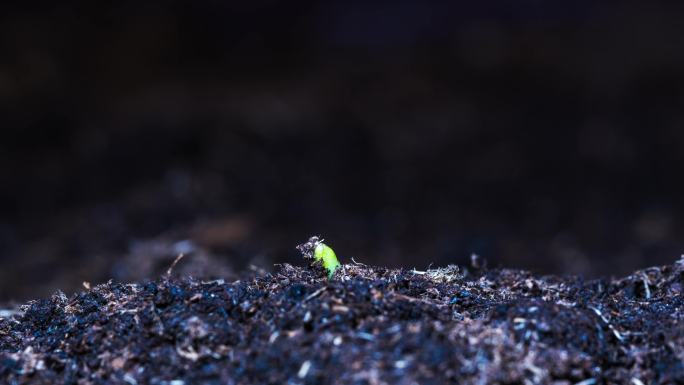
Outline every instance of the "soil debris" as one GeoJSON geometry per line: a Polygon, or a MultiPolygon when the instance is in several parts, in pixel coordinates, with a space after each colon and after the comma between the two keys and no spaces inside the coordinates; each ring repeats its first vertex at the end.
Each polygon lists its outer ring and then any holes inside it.
{"type": "Polygon", "coordinates": [[[343,265],[329,281],[325,270],[282,265],[274,274],[260,274],[232,282],[166,276],[157,281],[128,284],[111,282],[91,287],[69,298],[61,293],[25,304],[21,310],[0,312],[0,383],[15,384],[112,384],[417,384],[667,384],[684,382],[684,304],[681,293],[684,282],[684,267],[681,262],[666,266],[649,268],[620,279],[585,280],[575,276],[537,276],[525,271],[481,268],[470,270],[453,266],[425,271],[372,267],[357,263],[343,265]]]}

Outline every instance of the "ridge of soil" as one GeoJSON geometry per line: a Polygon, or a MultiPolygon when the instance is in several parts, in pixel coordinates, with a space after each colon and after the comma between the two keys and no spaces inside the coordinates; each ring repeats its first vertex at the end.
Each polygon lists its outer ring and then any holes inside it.
{"type": "Polygon", "coordinates": [[[273,274],[262,273],[233,282],[166,277],[155,281],[127,284],[109,282],[68,297],[61,293],[25,304],[19,314],[0,317],[0,384],[169,384],[430,384],[453,383],[476,384],[667,384],[684,382],[684,304],[681,294],[684,282],[684,260],[671,265],[644,269],[622,279],[585,280],[574,276],[537,276],[525,271],[502,269],[469,271],[455,266],[425,271],[387,269],[359,264],[347,264],[328,281],[322,268],[283,265],[273,274]]]}

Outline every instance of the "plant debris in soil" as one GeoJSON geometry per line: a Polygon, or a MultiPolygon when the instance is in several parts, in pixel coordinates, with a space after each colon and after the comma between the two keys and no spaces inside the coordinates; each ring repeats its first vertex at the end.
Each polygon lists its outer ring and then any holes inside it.
{"type": "Polygon", "coordinates": [[[573,276],[537,276],[525,271],[498,269],[464,269],[453,266],[425,271],[388,269],[347,263],[329,280],[323,267],[282,265],[275,274],[262,273],[237,281],[164,278],[146,283],[106,283],[68,297],[60,293],[48,298],[27,303],[18,314],[0,313],[0,382],[4,384],[395,384],[671,384],[684,382],[684,307],[681,294],[684,283],[684,261],[671,265],[643,270],[621,279],[584,280],[573,276]]]}

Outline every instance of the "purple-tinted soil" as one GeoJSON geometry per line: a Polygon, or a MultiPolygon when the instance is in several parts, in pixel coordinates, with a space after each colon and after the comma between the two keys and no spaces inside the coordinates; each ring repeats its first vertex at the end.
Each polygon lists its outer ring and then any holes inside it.
{"type": "Polygon", "coordinates": [[[163,278],[154,282],[102,284],[69,297],[62,294],[26,303],[17,314],[0,318],[0,382],[4,384],[347,384],[647,384],[671,384],[684,382],[684,302],[681,297],[684,281],[684,264],[680,261],[672,265],[645,269],[619,280],[586,280],[572,276],[536,276],[525,271],[464,269],[453,266],[426,271],[396,270],[348,263],[328,281],[322,268],[282,265],[275,274],[257,273],[234,282],[185,278],[163,278]]]}

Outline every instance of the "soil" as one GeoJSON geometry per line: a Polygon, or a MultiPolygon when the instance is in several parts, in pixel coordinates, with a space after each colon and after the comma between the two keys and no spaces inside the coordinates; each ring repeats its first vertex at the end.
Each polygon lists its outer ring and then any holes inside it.
{"type": "Polygon", "coordinates": [[[275,273],[253,272],[233,282],[165,276],[155,281],[128,284],[108,282],[68,297],[61,293],[25,304],[14,314],[4,310],[0,319],[0,382],[4,384],[331,384],[635,384],[671,384],[684,382],[684,302],[681,295],[684,283],[684,260],[671,265],[640,270],[622,279],[585,280],[576,276],[539,276],[520,270],[450,267],[421,271],[346,264],[329,281],[322,267],[281,265],[275,273]]]}

